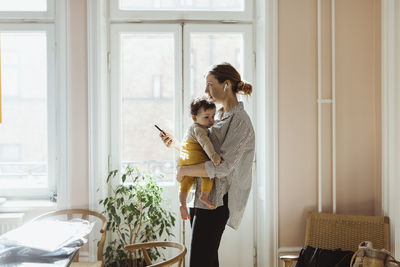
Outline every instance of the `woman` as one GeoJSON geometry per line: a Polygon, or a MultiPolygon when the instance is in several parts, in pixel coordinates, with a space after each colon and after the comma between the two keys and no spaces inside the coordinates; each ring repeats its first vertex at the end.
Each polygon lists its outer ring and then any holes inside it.
{"type": "MultiPolygon", "coordinates": [[[[252,164],[254,156],[255,136],[251,120],[243,107],[243,103],[238,101],[237,94],[251,95],[252,91],[252,85],[241,80],[240,73],[229,63],[214,65],[208,72],[206,78],[206,87],[205,91],[214,101],[223,105],[223,114],[221,119],[210,128],[210,138],[216,151],[223,159],[220,165],[216,166],[210,161],[194,165],[177,167],[177,180],[181,181],[184,176],[209,177],[215,180],[214,186],[210,195],[210,200],[218,208],[211,210],[199,201],[201,183],[197,181],[194,206],[190,211],[191,215],[192,235],[190,262],[190,267],[215,267],[219,266],[218,257],[218,250],[221,238],[226,224],[237,230],[241,221],[251,188],[252,172],[252,164]]],[[[171,134],[160,135],[163,141],[168,147],[173,146],[178,147],[171,134]]]]}

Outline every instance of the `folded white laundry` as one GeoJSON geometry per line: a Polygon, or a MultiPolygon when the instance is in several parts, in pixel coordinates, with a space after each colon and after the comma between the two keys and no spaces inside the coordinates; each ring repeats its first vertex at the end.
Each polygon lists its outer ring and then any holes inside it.
{"type": "Polygon", "coordinates": [[[73,219],[69,221],[45,220],[33,221],[6,233],[0,236],[2,243],[17,245],[47,251],[55,251],[63,247],[70,246],[80,246],[88,241],[84,237],[88,235],[93,228],[95,222],[91,223],[89,221],[80,219],[73,219]]]}

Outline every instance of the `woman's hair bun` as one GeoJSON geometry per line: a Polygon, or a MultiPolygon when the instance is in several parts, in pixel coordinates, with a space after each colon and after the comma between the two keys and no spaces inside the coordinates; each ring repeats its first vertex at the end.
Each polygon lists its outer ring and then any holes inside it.
{"type": "Polygon", "coordinates": [[[239,81],[237,85],[237,92],[241,92],[245,95],[251,95],[252,91],[252,85],[249,83],[245,81],[239,81]]]}

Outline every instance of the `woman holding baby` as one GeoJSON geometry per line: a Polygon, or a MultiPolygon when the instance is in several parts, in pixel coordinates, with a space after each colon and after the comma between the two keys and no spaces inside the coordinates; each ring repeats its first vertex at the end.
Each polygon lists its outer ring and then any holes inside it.
{"type": "MultiPolygon", "coordinates": [[[[223,105],[223,110],[219,120],[209,128],[209,138],[216,152],[223,159],[217,164],[211,160],[202,163],[177,167],[177,181],[182,181],[185,176],[208,177],[213,180],[214,184],[208,198],[212,205],[207,205],[200,201],[201,189],[201,178],[196,178],[196,189],[194,203],[194,207],[190,209],[190,214],[192,229],[192,235],[190,261],[190,267],[215,267],[219,266],[218,255],[218,250],[222,235],[226,224],[234,229],[238,228],[244,212],[252,184],[252,168],[255,146],[255,133],[250,119],[241,102],[238,101],[237,94],[252,95],[252,85],[242,80],[238,71],[230,63],[222,63],[211,67],[206,76],[206,84],[205,93],[215,102],[223,105]]],[[[161,136],[163,142],[169,147],[178,147],[173,136],[168,134],[161,136]]]]}

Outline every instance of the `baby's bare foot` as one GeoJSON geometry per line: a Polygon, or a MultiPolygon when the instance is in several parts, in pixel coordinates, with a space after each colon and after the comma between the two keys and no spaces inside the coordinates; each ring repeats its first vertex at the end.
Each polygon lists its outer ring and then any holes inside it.
{"type": "Polygon", "coordinates": [[[215,209],[216,207],[208,198],[208,194],[203,194],[203,192],[200,196],[199,200],[209,208],[211,209],[215,209]]]}
{"type": "Polygon", "coordinates": [[[189,214],[186,206],[180,206],[180,210],[181,218],[184,220],[190,219],[190,215],[189,214]]]}

